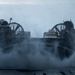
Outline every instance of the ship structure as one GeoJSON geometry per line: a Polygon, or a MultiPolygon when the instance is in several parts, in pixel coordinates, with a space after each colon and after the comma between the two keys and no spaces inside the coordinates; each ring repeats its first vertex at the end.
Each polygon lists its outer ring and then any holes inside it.
{"type": "Polygon", "coordinates": [[[12,18],[10,18],[10,22],[5,21],[7,20],[1,19],[0,20],[0,49],[1,47],[4,53],[8,52],[7,53],[11,52],[12,48],[13,50],[13,45],[16,44],[20,44],[25,40],[27,40],[29,42],[33,41],[34,43],[34,41],[37,42],[40,40],[45,44],[45,48],[44,46],[45,49],[50,51],[50,52],[54,53],[55,49],[54,44],[56,42],[58,43],[58,47],[57,45],[56,49],[58,53],[56,54],[62,59],[64,59],[66,57],[68,58],[73,54],[74,50],[74,44],[75,44],[74,42],[75,38],[74,39],[75,35],[74,23],[73,25],[72,21],[66,21],[62,23],[56,24],[51,30],[50,28],[48,32],[44,32],[43,37],[41,38],[31,38],[30,34],[31,35],[29,31],[24,31],[23,27],[18,23],[14,22],[11,22],[12,18]],[[50,49],[51,47],[51,51],[50,49]]]}

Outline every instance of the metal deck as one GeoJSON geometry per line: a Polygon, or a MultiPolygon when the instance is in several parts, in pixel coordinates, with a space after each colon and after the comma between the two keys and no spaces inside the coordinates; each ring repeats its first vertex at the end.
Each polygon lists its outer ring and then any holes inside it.
{"type": "Polygon", "coordinates": [[[75,68],[65,68],[63,69],[55,69],[41,70],[31,70],[17,69],[0,69],[0,75],[75,75],[75,68]]]}

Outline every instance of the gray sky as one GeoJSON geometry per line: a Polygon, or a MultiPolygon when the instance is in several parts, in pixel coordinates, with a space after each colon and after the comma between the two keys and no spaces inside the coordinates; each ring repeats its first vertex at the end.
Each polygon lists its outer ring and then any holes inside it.
{"type": "Polygon", "coordinates": [[[62,22],[66,20],[70,20],[71,19],[75,25],[75,0],[0,0],[0,16],[1,20],[2,18],[8,21],[9,21],[9,18],[12,17],[13,19],[13,21],[15,21],[19,23],[23,26],[26,31],[31,31],[32,38],[33,37],[42,37],[44,32],[49,30],[51,28],[56,24],[62,22]]]}

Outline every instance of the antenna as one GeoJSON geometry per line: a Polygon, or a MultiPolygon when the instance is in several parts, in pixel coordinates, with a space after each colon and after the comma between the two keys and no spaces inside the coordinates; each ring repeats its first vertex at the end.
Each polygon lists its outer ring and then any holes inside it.
{"type": "Polygon", "coordinates": [[[10,22],[9,22],[10,24],[13,19],[11,18],[10,18],[10,22]]]}

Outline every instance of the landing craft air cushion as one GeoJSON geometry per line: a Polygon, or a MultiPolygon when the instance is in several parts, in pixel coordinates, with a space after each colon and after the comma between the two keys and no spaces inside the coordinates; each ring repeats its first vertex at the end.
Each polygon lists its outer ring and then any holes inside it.
{"type": "Polygon", "coordinates": [[[62,23],[57,24],[51,29],[47,32],[44,33],[43,38],[31,38],[30,36],[30,32],[24,31],[23,27],[19,24],[15,22],[11,22],[11,18],[9,23],[5,20],[3,19],[0,19],[0,48],[1,48],[3,53],[10,53],[13,48],[14,44],[21,44],[24,40],[28,40],[28,42],[34,41],[37,42],[39,41],[37,40],[41,40],[45,45],[45,50],[50,50],[48,51],[54,54],[55,50],[57,50],[57,56],[58,56],[62,59],[66,58],[64,57],[68,58],[72,55],[74,51],[74,46],[73,46],[75,43],[74,44],[75,37],[74,39],[75,31],[74,26],[72,22],[70,21],[66,21],[62,23]],[[55,45],[55,41],[57,45],[58,44],[56,48],[55,49],[54,43],[55,45]]]}

